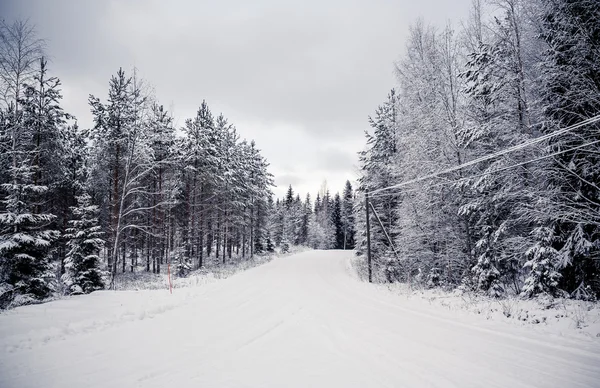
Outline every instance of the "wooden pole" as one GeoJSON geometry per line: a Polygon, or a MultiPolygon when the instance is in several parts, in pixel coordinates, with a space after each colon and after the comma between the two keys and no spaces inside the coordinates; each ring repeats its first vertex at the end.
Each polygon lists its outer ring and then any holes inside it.
{"type": "Polygon", "coordinates": [[[372,265],[371,250],[370,231],[369,200],[369,196],[368,191],[367,189],[365,198],[366,214],[366,221],[367,243],[367,249],[368,271],[368,277],[369,283],[372,283],[372,265]]]}

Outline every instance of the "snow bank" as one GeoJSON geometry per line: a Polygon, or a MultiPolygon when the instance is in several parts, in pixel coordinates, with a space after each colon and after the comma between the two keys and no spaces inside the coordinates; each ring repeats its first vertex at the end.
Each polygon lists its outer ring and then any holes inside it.
{"type": "MultiPolygon", "coordinates": [[[[591,338],[600,343],[600,303],[560,298],[554,298],[548,295],[542,295],[532,299],[524,299],[517,297],[497,299],[474,293],[460,290],[448,291],[438,288],[426,288],[420,285],[400,283],[381,283],[374,286],[402,297],[402,303],[408,303],[414,308],[423,307],[423,301],[432,308],[456,312],[465,315],[476,315],[484,317],[487,321],[501,321],[520,326],[529,326],[540,332],[566,337],[583,338],[591,338]]],[[[347,262],[346,270],[351,276],[360,281],[365,281],[364,273],[366,269],[363,261],[354,257],[347,262]]]]}
{"type": "Polygon", "coordinates": [[[466,314],[474,314],[482,316],[487,320],[501,321],[520,326],[531,326],[542,332],[550,332],[565,337],[583,337],[593,338],[600,342],[600,307],[598,303],[568,299],[556,298],[546,295],[531,299],[511,298],[497,299],[459,290],[449,292],[439,289],[429,289],[421,287],[410,287],[406,284],[393,284],[379,285],[378,287],[387,289],[391,292],[403,296],[409,303],[418,304],[425,301],[431,306],[466,314]]]}

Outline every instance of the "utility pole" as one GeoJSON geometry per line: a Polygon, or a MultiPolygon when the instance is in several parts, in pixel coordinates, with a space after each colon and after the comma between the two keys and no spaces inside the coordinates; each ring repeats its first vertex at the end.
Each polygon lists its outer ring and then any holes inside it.
{"type": "Polygon", "coordinates": [[[369,197],[368,190],[366,190],[365,203],[366,211],[366,215],[367,249],[368,271],[368,277],[369,283],[372,283],[372,268],[371,247],[370,236],[369,203],[369,197]]]}

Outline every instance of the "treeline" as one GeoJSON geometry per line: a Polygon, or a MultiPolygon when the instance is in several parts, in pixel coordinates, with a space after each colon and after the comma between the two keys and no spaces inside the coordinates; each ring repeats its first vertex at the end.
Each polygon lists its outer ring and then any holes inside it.
{"type": "Polygon", "coordinates": [[[284,252],[288,251],[291,245],[306,246],[315,249],[355,249],[354,193],[351,183],[347,180],[342,195],[337,193],[332,197],[325,183],[317,194],[313,204],[309,193],[303,202],[299,194],[294,195],[293,187],[290,185],[284,198],[268,203],[271,210],[269,234],[272,238],[272,242],[284,252]]]}
{"type": "MultiPolygon", "coordinates": [[[[497,296],[512,294],[531,296],[541,293],[596,300],[600,295],[600,126],[595,118],[600,112],[600,2],[593,0],[494,0],[484,4],[475,0],[469,17],[458,31],[449,26],[439,29],[418,20],[411,28],[406,48],[396,66],[398,84],[371,119],[366,148],[360,155],[361,172],[359,193],[372,192],[371,200],[392,239],[397,255],[375,220],[371,220],[375,277],[381,281],[419,282],[428,286],[461,287],[497,296]],[[532,144],[502,155],[411,184],[389,187],[461,165],[501,150],[528,142],[532,144]]],[[[364,204],[360,200],[357,215],[357,254],[365,258],[364,204]]]]}
{"type": "Polygon", "coordinates": [[[206,102],[202,102],[195,117],[186,120],[183,128],[175,128],[172,118],[134,71],[130,75],[120,70],[110,79],[106,97],[89,96],[89,104],[95,121],[92,128],[79,129],[74,117],[62,110],[59,78],[50,75],[44,55],[44,42],[37,37],[31,24],[19,22],[0,24],[0,68],[2,99],[0,120],[0,308],[44,299],[55,293],[85,293],[114,284],[118,273],[142,271],[161,273],[168,262],[182,275],[205,264],[247,258],[267,250],[271,244],[269,234],[272,178],[266,161],[253,141],[241,140],[236,128],[221,114],[214,116],[206,102]]]}

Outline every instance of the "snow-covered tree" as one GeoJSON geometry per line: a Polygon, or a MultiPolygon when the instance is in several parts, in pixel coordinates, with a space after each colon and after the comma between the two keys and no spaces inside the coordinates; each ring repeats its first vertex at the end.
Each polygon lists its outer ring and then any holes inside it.
{"type": "Polygon", "coordinates": [[[524,266],[530,270],[523,287],[522,295],[530,297],[542,293],[547,293],[553,295],[557,294],[558,286],[558,282],[560,278],[560,274],[557,270],[557,262],[558,252],[553,247],[555,237],[552,228],[546,227],[539,227],[533,230],[534,237],[536,244],[527,250],[525,254],[528,259],[524,266]]]}
{"type": "MultiPolygon", "coordinates": [[[[393,162],[398,150],[397,142],[398,120],[398,96],[396,90],[392,90],[389,94],[386,102],[378,107],[374,116],[368,119],[373,132],[366,132],[367,142],[367,150],[360,154],[361,173],[358,189],[363,196],[366,191],[372,191],[378,188],[388,187],[397,182],[397,171],[393,162]]],[[[384,272],[395,265],[391,247],[384,232],[376,221],[375,215],[371,214],[370,222],[372,226],[371,237],[371,250],[374,261],[384,272]]],[[[388,230],[388,234],[395,238],[396,236],[391,228],[395,225],[397,218],[396,208],[401,198],[396,192],[384,197],[372,198],[371,202],[376,209],[384,225],[388,230]]],[[[364,254],[366,246],[365,242],[366,234],[363,228],[358,234],[357,249],[360,254],[364,254]]],[[[364,220],[366,216],[364,207],[360,205],[356,217],[364,220]]],[[[364,227],[364,223],[358,223],[358,227],[364,227]]]]}
{"type": "Polygon", "coordinates": [[[103,234],[98,221],[99,207],[92,204],[92,199],[87,193],[77,197],[77,206],[71,208],[73,217],[68,223],[69,227],[63,237],[67,240],[67,251],[65,261],[65,272],[62,277],[67,293],[72,294],[88,293],[104,288],[104,275],[99,254],[104,245],[103,234]]]}
{"type": "Polygon", "coordinates": [[[21,141],[15,140],[15,149],[9,151],[16,165],[9,168],[10,181],[0,185],[5,196],[2,202],[3,207],[0,213],[0,279],[1,289],[0,302],[4,308],[17,297],[20,304],[42,299],[49,296],[53,288],[50,282],[54,277],[49,255],[51,246],[59,237],[59,232],[48,227],[56,216],[39,211],[40,197],[47,191],[47,187],[35,184],[36,169],[32,166],[34,156],[34,152],[28,152],[20,147],[21,141]]]}
{"type": "Polygon", "coordinates": [[[10,291],[7,301],[21,293],[26,300],[48,297],[53,288],[52,261],[56,243],[60,234],[54,223],[57,217],[53,212],[58,208],[51,205],[56,199],[56,193],[49,189],[49,185],[61,180],[61,162],[63,155],[62,131],[66,116],[58,104],[61,97],[58,87],[59,83],[57,78],[47,77],[46,62],[41,58],[39,71],[29,73],[28,84],[18,84],[24,90],[15,93],[15,98],[21,94],[18,104],[12,103],[5,116],[3,133],[8,134],[9,141],[4,144],[6,159],[10,163],[1,186],[5,195],[0,208],[0,255],[3,259],[2,264],[3,282],[10,291]]]}
{"type": "Polygon", "coordinates": [[[342,197],[341,215],[341,219],[343,231],[343,244],[342,249],[354,249],[355,243],[355,229],[356,231],[354,212],[354,196],[352,186],[350,182],[346,181],[342,197]]]}
{"type": "Polygon", "coordinates": [[[344,227],[342,221],[342,204],[340,196],[337,192],[334,197],[332,205],[331,220],[333,227],[334,234],[335,238],[334,249],[344,249],[344,227]]]}

